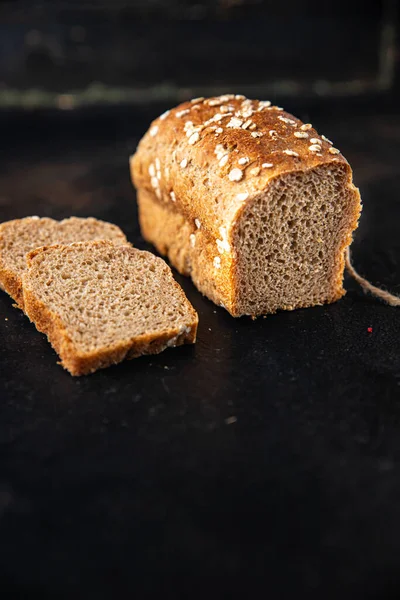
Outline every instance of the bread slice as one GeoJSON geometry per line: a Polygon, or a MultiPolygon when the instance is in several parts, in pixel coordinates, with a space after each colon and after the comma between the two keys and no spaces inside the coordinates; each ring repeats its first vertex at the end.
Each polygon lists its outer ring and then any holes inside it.
{"type": "Polygon", "coordinates": [[[158,353],[168,347],[195,342],[198,320],[197,315],[181,288],[173,278],[171,270],[164,261],[148,252],[138,250],[128,245],[115,246],[111,241],[91,241],[40,248],[29,253],[27,258],[28,268],[23,275],[23,300],[26,314],[41,332],[45,333],[60,357],[62,366],[73,375],[83,375],[140,355],[158,353]]]}
{"type": "Polygon", "coordinates": [[[81,218],[73,217],[59,221],[50,218],[29,217],[21,219],[0,223],[0,288],[7,292],[16,302],[20,308],[23,308],[21,277],[26,268],[26,254],[30,251],[42,246],[59,243],[64,244],[80,241],[99,239],[108,239],[118,244],[126,244],[127,240],[120,228],[110,223],[91,218],[81,218]]]}
{"type": "Polygon", "coordinates": [[[333,302],[345,293],[343,287],[344,256],[358,222],[361,209],[360,195],[352,180],[352,171],[347,161],[325,136],[321,135],[311,126],[267,101],[250,100],[238,95],[226,94],[215,98],[199,98],[172,109],[155,120],[143,138],[130,162],[132,179],[137,189],[140,225],[144,238],[154,244],[181,273],[191,276],[198,289],[216,303],[223,306],[234,316],[249,315],[253,316],[333,302]]]}

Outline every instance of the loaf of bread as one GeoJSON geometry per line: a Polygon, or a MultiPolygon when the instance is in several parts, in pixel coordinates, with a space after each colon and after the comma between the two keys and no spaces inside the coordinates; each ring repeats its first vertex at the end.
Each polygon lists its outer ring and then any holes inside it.
{"type": "Polygon", "coordinates": [[[306,124],[267,101],[249,100],[242,96],[229,94],[208,99],[198,98],[165,113],[153,122],[130,161],[132,178],[136,188],[142,234],[182,273],[191,276],[198,289],[216,303],[223,306],[234,316],[257,315],[333,302],[344,294],[342,283],[345,251],[351,241],[361,210],[360,194],[352,181],[352,171],[347,161],[326,137],[318,134],[311,124],[306,124]]]}
{"type": "Polygon", "coordinates": [[[116,245],[109,241],[91,241],[65,245],[57,245],[36,249],[28,254],[28,268],[22,276],[24,309],[27,315],[40,331],[46,334],[50,342],[61,358],[61,365],[73,375],[83,375],[140,355],[158,353],[166,348],[195,342],[198,320],[197,315],[180,287],[174,279],[171,270],[163,260],[147,252],[137,250],[129,245],[116,245]]]}
{"type": "Polygon", "coordinates": [[[22,281],[22,275],[26,268],[26,254],[30,251],[42,246],[58,243],[67,244],[72,242],[99,239],[108,239],[118,244],[126,244],[127,240],[120,228],[113,224],[92,218],[81,218],[73,217],[59,221],[49,218],[27,217],[22,219],[14,220],[0,224],[0,288],[7,292],[16,302],[23,309],[22,281]]]}

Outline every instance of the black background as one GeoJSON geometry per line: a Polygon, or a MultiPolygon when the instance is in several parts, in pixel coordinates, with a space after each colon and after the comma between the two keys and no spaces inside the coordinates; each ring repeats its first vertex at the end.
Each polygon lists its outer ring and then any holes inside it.
{"type": "MultiPolygon", "coordinates": [[[[364,295],[354,282],[346,280],[347,296],[336,304],[274,315],[263,319],[234,319],[199,294],[190,281],[175,274],[200,316],[198,344],[134,360],[86,377],[73,378],[62,370],[52,349],[4,293],[0,297],[0,575],[2,598],[158,598],[162,595],[180,598],[293,597],[393,599],[400,597],[400,328],[398,311],[364,295]]],[[[129,180],[128,159],[152,118],[168,106],[145,103],[133,106],[99,106],[68,111],[10,108],[0,113],[0,221],[35,214],[58,217],[91,215],[118,223],[137,247],[150,249],[140,237],[133,191],[129,180]]],[[[353,248],[354,265],[374,282],[398,293],[400,278],[399,179],[400,121],[395,80],[388,91],[351,98],[279,97],[285,107],[332,139],[352,164],[365,205],[353,248]]],[[[373,64],[366,60],[365,70],[373,72],[373,64]]]]}

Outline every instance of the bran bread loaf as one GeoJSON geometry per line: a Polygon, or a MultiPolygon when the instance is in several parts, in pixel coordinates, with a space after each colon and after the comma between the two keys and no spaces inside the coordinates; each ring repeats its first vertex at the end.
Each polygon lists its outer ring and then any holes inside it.
{"type": "Polygon", "coordinates": [[[136,188],[142,234],[182,273],[191,276],[198,289],[216,303],[223,306],[234,316],[257,315],[333,302],[345,293],[342,285],[345,251],[351,242],[361,211],[360,195],[352,180],[352,171],[348,163],[332,143],[313,128],[267,101],[250,100],[238,95],[227,94],[223,96],[186,102],[157,118],[139,144],[137,151],[130,161],[132,179],[136,188]]]}
{"type": "Polygon", "coordinates": [[[120,228],[113,224],[92,218],[81,218],[73,217],[59,221],[49,218],[28,217],[21,219],[0,223],[0,288],[7,292],[23,310],[22,282],[21,277],[26,268],[26,254],[30,251],[42,246],[58,243],[67,244],[72,242],[99,239],[108,239],[118,244],[126,244],[127,240],[120,228]]]}
{"type": "Polygon", "coordinates": [[[26,314],[41,332],[45,333],[53,347],[60,356],[62,366],[73,375],[83,375],[140,355],[158,353],[168,347],[195,342],[198,320],[196,313],[172,275],[171,270],[163,260],[147,252],[138,250],[128,245],[118,245],[103,240],[42,247],[29,253],[27,258],[28,268],[23,274],[23,299],[26,314]]]}

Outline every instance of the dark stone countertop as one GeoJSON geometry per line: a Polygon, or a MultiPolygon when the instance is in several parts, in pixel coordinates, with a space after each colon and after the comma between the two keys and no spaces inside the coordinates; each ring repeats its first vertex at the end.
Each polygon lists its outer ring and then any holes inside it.
{"type": "MultiPolygon", "coordinates": [[[[124,363],[88,377],[72,378],[58,366],[52,349],[4,293],[0,297],[0,582],[3,598],[107,598],[193,598],[308,597],[341,599],[400,598],[400,312],[364,295],[354,282],[347,281],[348,295],[336,304],[262,318],[235,320],[200,295],[189,280],[176,276],[201,317],[197,344],[124,363]]],[[[135,246],[147,248],[140,236],[127,161],[154,112],[137,109],[114,111],[97,109],[85,112],[35,113],[0,113],[0,221],[35,213],[60,218],[74,214],[111,220],[124,228],[135,246]]],[[[339,146],[351,163],[364,201],[364,211],[353,249],[355,266],[373,281],[399,293],[400,273],[400,116],[377,111],[354,113],[317,109],[311,121],[339,146]]],[[[298,116],[310,119],[304,110],[298,116]]]]}

